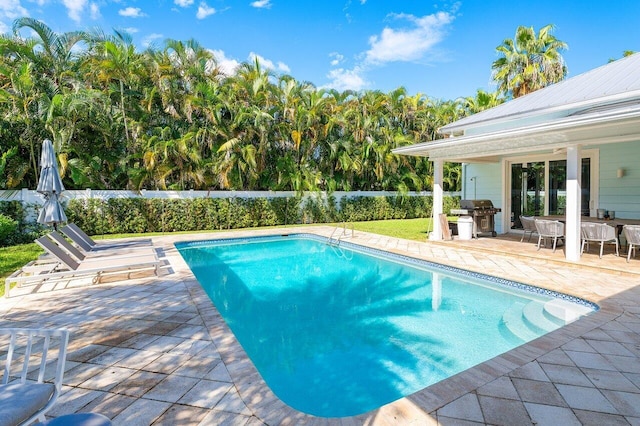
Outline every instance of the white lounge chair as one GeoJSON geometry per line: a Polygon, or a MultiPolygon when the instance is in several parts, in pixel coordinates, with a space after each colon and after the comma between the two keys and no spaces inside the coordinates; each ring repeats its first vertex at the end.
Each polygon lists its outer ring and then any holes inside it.
{"type": "Polygon", "coordinates": [[[3,375],[0,387],[0,425],[26,425],[36,420],[45,421],[45,414],[55,403],[61,391],[69,334],[68,330],[58,329],[28,329],[10,328],[0,330],[0,352],[5,354],[3,375]]]}
{"type": "Polygon", "coordinates": [[[145,255],[151,255],[155,253],[153,246],[127,247],[115,247],[103,250],[91,251],[87,252],[81,248],[75,246],[66,240],[61,234],[56,231],[53,231],[46,235],[53,240],[57,245],[61,247],[74,257],[77,261],[92,260],[109,257],[110,258],[125,257],[145,255]]]}
{"type": "Polygon", "coordinates": [[[535,217],[531,216],[520,216],[520,220],[523,228],[523,234],[521,238],[521,242],[523,241],[526,234],[529,233],[529,236],[528,241],[530,241],[532,234],[538,232],[535,223],[535,217]]]}
{"type": "Polygon", "coordinates": [[[627,262],[631,261],[630,260],[631,254],[633,250],[635,256],[635,248],[640,245],[640,225],[624,225],[623,230],[628,247],[627,262]]]}
{"type": "Polygon", "coordinates": [[[153,242],[149,239],[144,239],[132,241],[126,241],[104,242],[97,243],[80,228],[73,223],[71,223],[59,229],[63,233],[76,244],[84,250],[88,252],[92,251],[107,250],[115,248],[136,247],[141,247],[150,246],[153,242]]]}
{"type": "Polygon", "coordinates": [[[549,220],[536,219],[535,222],[536,228],[539,235],[538,243],[537,248],[539,250],[541,245],[541,241],[544,240],[551,239],[553,240],[553,253],[556,250],[557,242],[564,239],[564,223],[559,221],[549,220]]]}
{"type": "Polygon", "coordinates": [[[584,253],[585,244],[588,251],[590,242],[596,242],[600,243],[600,248],[599,257],[602,258],[604,245],[606,243],[615,244],[616,252],[616,256],[619,256],[619,243],[616,232],[617,229],[605,223],[582,222],[581,225],[581,237],[582,241],[581,248],[581,254],[584,253]]]}
{"type": "Polygon", "coordinates": [[[41,282],[47,280],[55,280],[76,277],[91,277],[93,283],[98,283],[103,275],[127,272],[129,273],[145,270],[152,270],[158,276],[158,269],[163,263],[154,252],[150,254],[132,255],[124,257],[116,256],[106,256],[95,259],[86,259],[81,262],[75,260],[59,246],[54,243],[49,237],[43,236],[34,241],[60,262],[60,267],[55,270],[31,275],[10,276],[5,281],[5,296],[9,298],[11,282],[19,284],[41,282]]]}

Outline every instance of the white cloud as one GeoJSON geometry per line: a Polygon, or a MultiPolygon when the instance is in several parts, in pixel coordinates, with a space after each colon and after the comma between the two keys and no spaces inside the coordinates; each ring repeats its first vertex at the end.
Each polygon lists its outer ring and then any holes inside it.
{"type": "Polygon", "coordinates": [[[449,25],[454,19],[453,14],[446,12],[439,12],[434,14],[421,17],[405,14],[392,15],[394,18],[407,21],[411,26],[407,28],[394,29],[387,27],[383,29],[381,34],[370,37],[369,42],[371,47],[366,53],[366,62],[374,64],[380,64],[397,61],[414,61],[422,58],[437,44],[442,41],[449,25]]]}
{"type": "Polygon", "coordinates": [[[125,17],[129,17],[136,18],[145,16],[147,15],[143,13],[140,8],[128,7],[120,10],[119,9],[118,14],[125,17]]]}
{"type": "Polygon", "coordinates": [[[332,67],[333,66],[336,66],[343,62],[344,60],[344,56],[336,52],[333,52],[329,54],[329,57],[332,58],[330,63],[332,67]]]}
{"type": "Polygon", "coordinates": [[[139,29],[135,27],[125,27],[127,28],[122,28],[123,31],[129,34],[134,34],[139,32],[139,29]]]}
{"type": "Polygon", "coordinates": [[[174,3],[179,6],[184,8],[189,6],[193,4],[194,0],[174,0],[174,3]]]}
{"type": "Polygon", "coordinates": [[[0,0],[0,18],[7,18],[13,20],[20,17],[29,16],[28,11],[24,8],[19,0],[0,0]]]}
{"type": "Polygon", "coordinates": [[[161,34],[156,33],[152,33],[143,38],[141,42],[144,47],[148,47],[155,41],[163,38],[165,37],[161,34]]]}
{"type": "Polygon", "coordinates": [[[282,62],[278,62],[277,65],[277,69],[285,73],[290,73],[290,71],[291,71],[289,66],[282,62]]]}
{"type": "MultiPolygon", "coordinates": [[[[379,35],[369,37],[369,50],[356,55],[356,64],[350,69],[343,67],[331,69],[326,76],[330,81],[325,87],[341,90],[361,90],[370,85],[366,78],[367,72],[375,68],[391,62],[405,62],[421,60],[432,51],[434,47],[443,40],[459,6],[459,3],[455,3],[448,12],[439,12],[421,17],[407,14],[392,14],[387,17],[404,22],[405,26],[401,28],[395,28],[385,27],[379,35]]],[[[331,67],[337,67],[345,62],[344,56],[336,52],[329,53],[331,67]]],[[[360,0],[361,5],[365,4],[367,0],[360,0]]],[[[350,0],[346,6],[350,6],[350,0]]]]}
{"type": "Polygon", "coordinates": [[[271,8],[272,5],[270,0],[256,0],[251,3],[251,6],[255,8],[267,8],[267,9],[271,8]]]}
{"type": "Polygon", "coordinates": [[[331,70],[327,76],[331,81],[325,86],[340,91],[350,90],[359,91],[366,87],[368,83],[362,75],[364,70],[360,67],[356,67],[350,70],[341,68],[331,70]]]}
{"type": "Polygon", "coordinates": [[[225,52],[221,50],[211,50],[216,60],[217,65],[219,69],[224,75],[228,76],[235,75],[236,71],[240,64],[240,62],[234,59],[227,58],[225,52]]]}
{"type": "Polygon", "coordinates": [[[87,0],[63,0],[63,4],[67,9],[67,13],[69,18],[79,23],[82,19],[81,15],[87,5],[87,0]]]}
{"type": "Polygon", "coordinates": [[[0,21],[0,34],[4,34],[9,32],[10,29],[4,22],[0,21]]]}
{"type": "Polygon", "coordinates": [[[275,70],[286,73],[290,73],[290,67],[283,62],[279,62],[276,64],[272,61],[261,56],[253,52],[249,54],[248,60],[252,63],[257,59],[260,65],[266,69],[275,70]]]}
{"type": "Polygon", "coordinates": [[[90,6],[90,15],[92,20],[97,20],[101,17],[100,10],[100,9],[97,3],[91,3],[90,6]]]}
{"type": "Polygon", "coordinates": [[[216,9],[209,6],[204,2],[201,2],[198,7],[198,10],[196,15],[197,19],[203,19],[215,13],[216,13],[216,9]]]}

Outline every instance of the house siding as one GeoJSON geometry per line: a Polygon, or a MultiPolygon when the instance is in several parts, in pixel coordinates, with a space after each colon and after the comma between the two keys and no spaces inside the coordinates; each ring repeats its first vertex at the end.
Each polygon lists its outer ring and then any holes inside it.
{"type": "MultiPolygon", "coordinates": [[[[589,149],[598,148],[599,156],[598,197],[598,204],[597,208],[615,211],[616,218],[640,219],[640,162],[640,141],[634,142],[590,146],[589,149]],[[620,167],[625,170],[622,178],[617,178],[617,171],[620,167]]],[[[506,210],[507,202],[503,195],[509,192],[503,189],[506,184],[503,180],[501,163],[493,163],[489,164],[466,164],[464,171],[464,184],[461,198],[474,199],[490,199],[496,207],[501,207],[504,211],[496,216],[496,232],[501,233],[507,232],[502,225],[502,215],[509,214],[506,210]],[[474,188],[473,178],[476,179],[474,188]]]]}
{"type": "Polygon", "coordinates": [[[505,203],[503,199],[503,186],[501,168],[501,163],[492,163],[490,164],[467,164],[464,177],[465,181],[465,187],[463,188],[462,197],[466,199],[487,199],[491,200],[494,206],[503,209],[503,213],[498,213],[495,217],[495,222],[496,232],[503,233],[502,226],[502,215],[506,214],[504,210],[505,203]],[[474,182],[472,178],[476,179],[474,189],[474,182]]]}
{"type": "Polygon", "coordinates": [[[599,198],[598,203],[599,208],[614,211],[616,216],[621,218],[640,219],[640,141],[626,143],[610,144],[600,146],[599,198]],[[624,169],[625,176],[618,179],[616,171],[620,168],[624,169]]]}

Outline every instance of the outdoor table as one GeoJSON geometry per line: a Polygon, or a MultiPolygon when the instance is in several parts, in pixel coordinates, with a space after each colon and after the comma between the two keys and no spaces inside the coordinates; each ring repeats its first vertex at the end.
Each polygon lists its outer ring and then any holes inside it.
{"type": "MultiPolygon", "coordinates": [[[[596,217],[585,216],[581,216],[580,219],[582,222],[599,223],[605,223],[616,228],[617,236],[619,240],[622,233],[624,225],[640,225],[640,219],[626,219],[622,218],[608,219],[600,219],[596,217]]],[[[547,215],[545,216],[534,216],[535,219],[550,220],[557,220],[562,222],[566,222],[566,217],[563,215],[547,215]]]]}

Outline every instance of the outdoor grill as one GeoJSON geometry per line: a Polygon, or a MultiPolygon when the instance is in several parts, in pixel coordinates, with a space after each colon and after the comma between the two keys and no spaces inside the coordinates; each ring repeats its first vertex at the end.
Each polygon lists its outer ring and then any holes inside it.
{"type": "Polygon", "coordinates": [[[460,209],[451,209],[450,214],[463,216],[461,215],[471,216],[473,219],[473,234],[474,238],[478,238],[478,234],[491,234],[494,238],[497,234],[495,230],[495,215],[502,210],[493,206],[491,200],[460,200],[460,209]]]}

